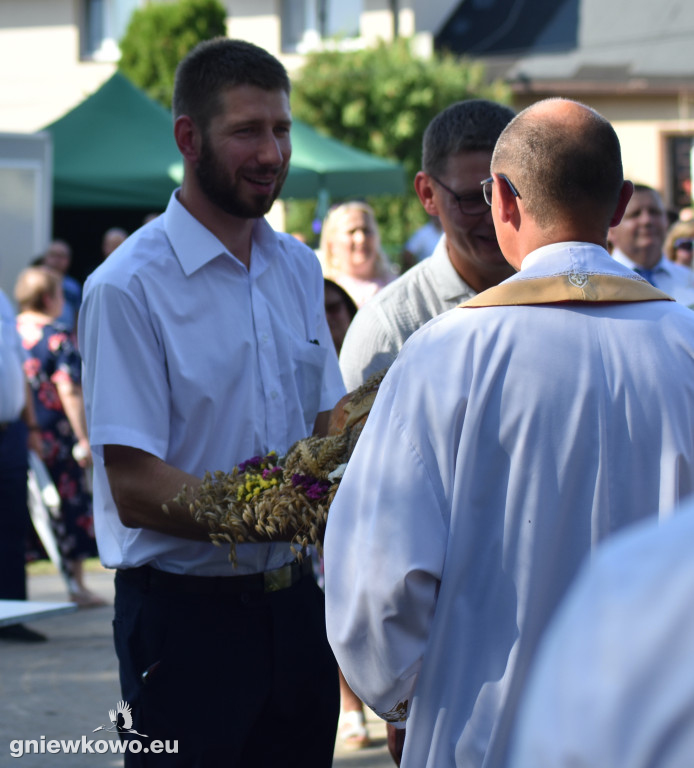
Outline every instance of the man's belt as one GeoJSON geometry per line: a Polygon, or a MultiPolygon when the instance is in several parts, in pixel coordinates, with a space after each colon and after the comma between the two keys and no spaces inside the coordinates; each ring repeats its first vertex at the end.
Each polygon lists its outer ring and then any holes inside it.
{"type": "Polygon", "coordinates": [[[117,574],[120,579],[135,584],[145,591],[208,595],[233,595],[245,593],[266,593],[279,591],[291,587],[305,576],[312,573],[312,565],[310,556],[306,556],[300,561],[296,560],[280,568],[256,574],[233,576],[198,576],[166,572],[147,565],[128,569],[118,569],[117,574]]]}

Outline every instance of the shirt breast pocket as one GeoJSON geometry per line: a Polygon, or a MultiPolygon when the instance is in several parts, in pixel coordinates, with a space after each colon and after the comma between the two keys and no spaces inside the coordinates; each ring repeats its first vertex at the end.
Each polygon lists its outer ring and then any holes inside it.
{"type": "Polygon", "coordinates": [[[327,354],[326,350],[314,343],[295,340],[292,344],[292,357],[295,386],[304,416],[307,433],[311,434],[320,405],[323,377],[327,354]]]}

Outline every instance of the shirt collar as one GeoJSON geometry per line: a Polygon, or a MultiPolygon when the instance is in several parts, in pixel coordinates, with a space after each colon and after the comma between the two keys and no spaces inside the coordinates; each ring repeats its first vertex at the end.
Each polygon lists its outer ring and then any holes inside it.
{"type": "MultiPolygon", "coordinates": [[[[179,201],[177,196],[178,190],[174,190],[164,215],[164,229],[184,273],[187,277],[219,256],[225,256],[241,267],[245,268],[221,242],[218,238],[188,211],[179,201]]],[[[278,237],[263,217],[254,221],[252,236],[251,265],[251,273],[256,276],[267,267],[269,259],[277,253],[278,237]]]]}
{"type": "MultiPolygon", "coordinates": [[[[620,263],[634,270],[642,268],[641,266],[628,257],[625,253],[618,249],[614,249],[611,256],[620,263]]],[[[661,259],[649,270],[653,273],[657,273],[658,271],[670,273],[669,265],[665,257],[661,255],[661,259]]]]}
{"type": "Polygon", "coordinates": [[[455,269],[450,259],[448,252],[445,233],[440,238],[432,254],[429,258],[431,265],[431,273],[437,285],[437,292],[444,300],[457,301],[462,297],[475,295],[473,289],[466,283],[455,269]]]}
{"type": "Polygon", "coordinates": [[[592,274],[599,273],[634,277],[633,271],[628,271],[626,265],[619,263],[617,259],[610,258],[610,254],[601,246],[591,243],[576,241],[567,241],[543,246],[529,253],[522,261],[520,271],[510,277],[507,281],[528,279],[549,274],[574,273],[583,273],[592,274]]]}

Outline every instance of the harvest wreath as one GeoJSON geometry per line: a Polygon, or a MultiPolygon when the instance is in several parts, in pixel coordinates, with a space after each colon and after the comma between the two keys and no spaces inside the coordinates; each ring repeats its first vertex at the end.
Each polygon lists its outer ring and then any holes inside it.
{"type": "Polygon", "coordinates": [[[329,433],[326,437],[307,437],[295,443],[282,459],[272,452],[263,457],[257,456],[242,462],[229,473],[222,472],[206,473],[201,484],[194,489],[184,486],[173,502],[187,504],[193,518],[210,529],[209,538],[217,545],[229,544],[230,550],[229,560],[236,564],[236,543],[279,541],[290,542],[296,555],[309,544],[315,545],[320,551],[330,505],[335,497],[342,475],[364,425],[385,371],[372,375],[360,388],[341,399],[331,413],[329,433]]]}

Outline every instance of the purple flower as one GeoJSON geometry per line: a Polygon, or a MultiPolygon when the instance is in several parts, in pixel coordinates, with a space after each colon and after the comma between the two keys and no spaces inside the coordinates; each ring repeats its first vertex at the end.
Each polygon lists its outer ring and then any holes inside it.
{"type": "Polygon", "coordinates": [[[239,464],[239,472],[244,473],[248,468],[253,467],[259,467],[262,461],[262,457],[258,456],[254,456],[239,464]]]}
{"type": "Polygon", "coordinates": [[[301,487],[309,499],[318,500],[324,497],[329,491],[331,486],[330,482],[323,480],[319,480],[314,477],[308,475],[294,474],[292,477],[292,483],[294,487],[301,487]]]}
{"type": "Polygon", "coordinates": [[[306,493],[307,497],[314,500],[318,500],[322,498],[326,494],[329,489],[329,485],[327,485],[324,481],[320,481],[315,483],[306,489],[306,493]]]}

